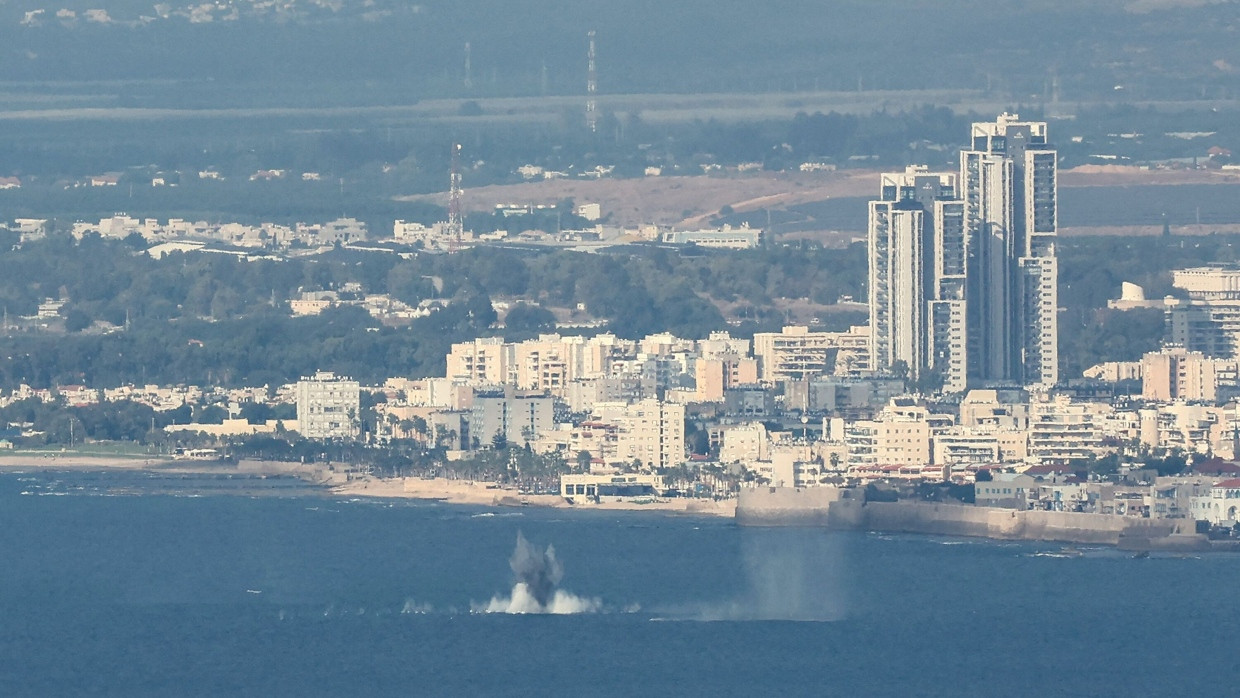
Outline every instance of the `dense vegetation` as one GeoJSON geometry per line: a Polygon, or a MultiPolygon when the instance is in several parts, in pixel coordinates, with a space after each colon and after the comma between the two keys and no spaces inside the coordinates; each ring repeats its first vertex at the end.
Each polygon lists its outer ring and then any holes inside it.
{"type": "Polygon", "coordinates": [[[155,430],[176,422],[177,418],[186,416],[180,411],[157,412],[149,406],[126,401],[83,407],[68,408],[60,404],[43,402],[35,397],[0,408],[0,424],[10,437],[20,430],[8,429],[7,425],[24,425],[39,436],[28,437],[25,443],[44,444],[59,444],[82,443],[87,439],[97,440],[146,442],[153,435],[155,430]]]}
{"type": "MultiPolygon", "coordinates": [[[[0,386],[76,384],[110,386],[123,383],[280,384],[321,368],[375,382],[389,375],[439,375],[450,343],[497,333],[518,340],[553,328],[554,317],[548,308],[574,309],[581,304],[611,331],[631,339],[662,330],[697,339],[722,328],[741,336],[780,327],[785,319],[773,306],[775,299],[802,298],[829,305],[845,294],[864,299],[866,266],[862,244],[839,249],[802,245],[737,252],[693,252],[635,246],[604,255],[477,248],[453,255],[421,254],[405,260],[395,255],[341,251],[313,258],[250,262],[220,255],[173,255],[157,261],[135,249],[136,242],[54,235],[0,253],[0,299],[10,316],[30,315],[43,298],[68,297],[63,313],[68,333],[22,331],[0,339],[0,386]],[[447,302],[445,309],[400,328],[382,326],[359,308],[339,307],[315,317],[290,318],[283,301],[301,290],[341,289],[349,281],[411,303],[438,297],[447,302]],[[516,299],[505,328],[497,328],[492,299],[516,299]],[[720,307],[745,320],[738,327],[726,323],[720,307]]],[[[1171,293],[1170,269],[1236,258],[1236,237],[1218,235],[1188,238],[1066,238],[1061,241],[1061,355],[1066,379],[1100,360],[1132,360],[1157,347],[1164,331],[1161,311],[1121,311],[1105,309],[1125,279],[1144,285],[1151,298],[1171,293]]]]}
{"type": "Polygon", "coordinates": [[[1078,377],[1085,368],[1102,361],[1136,360],[1144,353],[1158,349],[1164,333],[1163,311],[1151,309],[1122,311],[1107,309],[1107,300],[1118,298],[1121,284],[1126,281],[1142,285],[1148,299],[1184,295],[1172,286],[1172,270],[1218,262],[1235,262],[1240,252],[1240,235],[1210,235],[1197,237],[1131,237],[1113,236],[1064,238],[1059,242],[1060,274],[1060,305],[1065,309],[1059,317],[1061,374],[1065,378],[1078,377]]]}
{"type": "Polygon", "coordinates": [[[773,298],[809,298],[827,304],[846,294],[858,295],[864,283],[865,263],[861,245],[839,250],[806,246],[744,252],[682,255],[672,250],[640,247],[618,254],[524,253],[512,250],[477,248],[454,255],[419,255],[407,260],[394,255],[340,251],[320,258],[248,262],[222,255],[173,255],[157,261],[136,250],[130,243],[89,236],[78,243],[60,234],[0,254],[0,299],[12,315],[30,315],[43,298],[69,298],[63,311],[70,334],[22,333],[1,339],[0,386],[84,383],[100,387],[130,382],[237,384],[283,383],[322,367],[374,382],[390,375],[429,375],[441,372],[449,343],[495,333],[493,297],[523,298],[539,305],[516,305],[505,334],[514,339],[550,329],[553,319],[544,306],[574,308],[583,303],[590,316],[606,319],[608,329],[630,339],[663,330],[694,338],[725,328],[741,334],[780,326],[783,317],[769,306],[773,298]],[[351,281],[410,303],[437,296],[447,301],[445,308],[404,328],[383,327],[359,308],[338,308],[316,317],[290,318],[282,301],[302,290],[338,289],[351,281]],[[747,320],[742,326],[729,328],[714,300],[734,305],[747,320]],[[100,332],[97,327],[125,327],[124,331],[100,332]]]}

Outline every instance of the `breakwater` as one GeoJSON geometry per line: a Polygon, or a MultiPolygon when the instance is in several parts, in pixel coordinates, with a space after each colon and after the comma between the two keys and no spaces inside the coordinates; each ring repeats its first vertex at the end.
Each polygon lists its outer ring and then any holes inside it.
{"type": "Polygon", "coordinates": [[[1196,534],[1194,522],[1186,520],[1154,519],[1105,514],[1023,510],[921,501],[866,501],[863,491],[850,488],[825,487],[805,488],[760,487],[741,489],[736,516],[738,524],[756,526],[815,525],[837,530],[858,530],[977,537],[1011,540],[1051,541],[1080,544],[1112,545],[1135,550],[1203,550],[1211,547],[1205,536],[1196,534]]]}
{"type": "Polygon", "coordinates": [[[242,459],[237,463],[236,470],[241,473],[260,475],[293,476],[318,485],[338,485],[347,482],[347,477],[343,473],[334,471],[330,468],[321,464],[306,464],[295,462],[259,460],[255,459],[242,459]]]}

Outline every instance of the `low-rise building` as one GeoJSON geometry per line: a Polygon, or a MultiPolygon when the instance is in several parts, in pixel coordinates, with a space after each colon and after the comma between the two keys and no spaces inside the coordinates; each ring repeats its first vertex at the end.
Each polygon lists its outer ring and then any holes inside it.
{"type": "Polygon", "coordinates": [[[188,432],[194,432],[218,438],[246,436],[257,434],[275,434],[282,429],[290,431],[299,431],[299,423],[295,420],[268,420],[262,423],[251,423],[245,419],[226,419],[218,424],[203,424],[195,423],[165,426],[163,430],[169,433],[188,432]]]}
{"type": "Polygon", "coordinates": [[[1036,486],[1036,479],[1026,474],[996,472],[991,474],[989,480],[977,479],[974,484],[975,494],[975,503],[980,506],[987,506],[1008,508],[1024,510],[1027,506],[1027,497],[1030,490],[1036,486]]]}
{"type": "Polygon", "coordinates": [[[676,245],[684,245],[693,244],[701,247],[731,249],[750,249],[758,247],[761,243],[762,231],[745,227],[734,229],[729,226],[719,230],[671,231],[664,232],[660,237],[662,243],[676,245]]]}
{"type": "Polygon", "coordinates": [[[664,485],[662,477],[652,473],[627,473],[623,474],[570,474],[561,476],[561,495],[568,498],[580,497],[600,499],[609,498],[644,497],[657,496],[663,493],[664,485]]]}
{"type": "Polygon", "coordinates": [[[1240,522],[1240,477],[1216,482],[1212,487],[1207,495],[1193,497],[1191,506],[1192,518],[1201,521],[1206,521],[1213,525],[1224,526],[1233,526],[1240,522]]]}
{"type": "Polygon", "coordinates": [[[751,422],[746,424],[724,427],[720,435],[719,462],[726,464],[770,460],[770,437],[765,426],[760,422],[751,422]]]}

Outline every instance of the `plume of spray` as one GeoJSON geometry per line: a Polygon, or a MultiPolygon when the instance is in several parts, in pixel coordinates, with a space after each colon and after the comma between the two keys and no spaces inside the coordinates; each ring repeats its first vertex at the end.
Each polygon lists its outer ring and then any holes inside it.
{"type": "Polygon", "coordinates": [[[526,540],[522,533],[518,532],[515,550],[508,561],[518,584],[523,584],[527,592],[540,607],[546,607],[551,600],[556,589],[563,576],[563,567],[556,558],[554,548],[551,544],[541,551],[526,540]]]}
{"type": "Polygon", "coordinates": [[[481,607],[475,606],[475,611],[491,613],[532,614],[565,614],[597,612],[601,605],[598,600],[581,598],[558,588],[559,583],[563,577],[563,567],[556,557],[553,546],[549,545],[543,550],[531,543],[518,531],[516,546],[508,562],[516,580],[509,598],[495,597],[487,604],[481,607]]]}
{"type": "Polygon", "coordinates": [[[665,620],[730,621],[783,621],[822,622],[839,620],[845,616],[845,595],[844,574],[846,558],[842,537],[824,532],[804,529],[741,529],[740,585],[731,598],[716,602],[669,609],[665,620]]]}

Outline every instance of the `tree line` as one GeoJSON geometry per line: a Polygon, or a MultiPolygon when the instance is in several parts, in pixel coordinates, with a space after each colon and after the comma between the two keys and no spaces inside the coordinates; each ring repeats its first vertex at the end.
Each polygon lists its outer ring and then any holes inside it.
{"type": "MultiPolygon", "coordinates": [[[[44,298],[66,298],[64,332],[9,332],[0,339],[0,388],[84,383],[100,387],[125,383],[280,384],[322,368],[370,381],[393,375],[441,375],[444,357],[453,342],[500,334],[516,340],[553,329],[555,318],[548,308],[586,309],[586,317],[602,319],[606,329],[629,339],[664,331],[695,339],[722,329],[741,337],[777,329],[785,322],[774,301],[790,297],[827,305],[846,295],[863,300],[867,274],[864,244],[832,249],[806,243],[742,251],[688,251],[636,244],[601,254],[480,247],[453,254],[395,255],[341,250],[311,258],[248,262],[224,255],[174,254],[157,261],[142,253],[138,241],[55,236],[0,250],[0,301],[10,316],[31,315],[44,298]],[[404,327],[385,327],[358,307],[338,307],[312,317],[290,317],[285,300],[309,290],[342,290],[350,282],[411,304],[437,298],[445,307],[404,327]],[[508,328],[497,327],[493,299],[514,299],[508,328]],[[720,307],[744,319],[730,326],[720,307]]],[[[1171,292],[1171,269],[1236,258],[1237,236],[1218,235],[1188,238],[1066,238],[1060,242],[1061,353],[1066,377],[1103,360],[1131,360],[1157,347],[1163,334],[1162,312],[1154,310],[1121,312],[1105,308],[1125,279],[1143,284],[1151,298],[1171,292]]]]}

